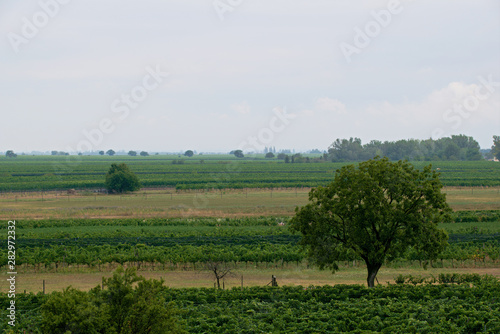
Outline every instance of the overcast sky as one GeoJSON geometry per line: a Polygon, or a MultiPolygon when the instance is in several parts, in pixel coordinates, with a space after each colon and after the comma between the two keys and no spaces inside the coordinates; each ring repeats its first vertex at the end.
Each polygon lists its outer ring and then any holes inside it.
{"type": "Polygon", "coordinates": [[[472,135],[484,149],[492,146],[492,135],[500,135],[500,2],[496,0],[403,0],[399,1],[357,0],[155,0],[48,0],[32,1],[0,0],[0,108],[1,112],[0,151],[50,151],[122,150],[177,151],[192,149],[199,151],[228,151],[239,147],[249,151],[269,146],[284,149],[326,149],[337,138],[359,137],[365,143],[371,140],[425,139],[460,134],[472,135]]]}

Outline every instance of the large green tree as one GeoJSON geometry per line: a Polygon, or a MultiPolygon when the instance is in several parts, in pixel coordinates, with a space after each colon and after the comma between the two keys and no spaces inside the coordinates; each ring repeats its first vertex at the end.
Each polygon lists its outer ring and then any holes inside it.
{"type": "Polygon", "coordinates": [[[291,222],[291,229],[302,233],[301,244],[308,249],[311,260],[322,268],[329,268],[333,271],[338,270],[337,261],[342,260],[347,252],[353,252],[366,263],[368,273],[367,282],[369,287],[373,287],[376,276],[384,261],[401,255],[411,246],[424,254],[430,259],[435,258],[447,245],[448,237],[444,230],[438,228],[438,223],[449,220],[451,210],[446,201],[446,197],[441,191],[442,185],[436,172],[432,170],[430,165],[419,171],[406,161],[391,162],[386,158],[381,159],[377,157],[357,165],[347,165],[337,171],[333,182],[327,186],[312,189],[309,195],[310,203],[301,208],[296,208],[296,213],[291,222]]]}
{"type": "Polygon", "coordinates": [[[138,190],[141,186],[139,181],[137,177],[133,172],[129,170],[128,166],[124,163],[118,164],[113,163],[107,173],[106,176],[105,182],[108,192],[113,193],[120,193],[138,190]]]}

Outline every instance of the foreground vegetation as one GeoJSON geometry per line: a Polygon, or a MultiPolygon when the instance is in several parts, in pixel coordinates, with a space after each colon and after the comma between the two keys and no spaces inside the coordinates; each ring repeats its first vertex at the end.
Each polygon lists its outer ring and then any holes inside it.
{"type": "MultiPolygon", "coordinates": [[[[154,290],[154,303],[144,304],[142,297],[132,298],[129,305],[141,305],[138,310],[156,310],[155,305],[162,302],[164,319],[173,325],[155,333],[181,332],[180,326],[188,333],[366,333],[498,333],[500,329],[500,282],[491,276],[462,275],[459,283],[444,283],[447,277],[442,277],[438,284],[402,284],[376,287],[371,289],[357,285],[235,288],[228,290],[204,289],[172,289],[150,281],[135,292],[131,289],[124,292],[143,296],[154,290]]],[[[126,326],[120,331],[110,331],[116,319],[111,322],[102,322],[107,313],[97,313],[100,307],[95,300],[95,296],[120,292],[105,286],[103,291],[99,286],[87,293],[70,290],[49,294],[19,294],[17,298],[18,307],[23,310],[19,315],[15,333],[62,333],[85,323],[87,328],[94,328],[87,333],[128,333],[126,326]],[[75,316],[56,316],[63,311],[52,306],[63,301],[71,308],[81,307],[75,316]],[[85,303],[76,304],[72,301],[84,299],[85,303]]],[[[123,305],[110,301],[109,312],[118,311],[122,306],[124,322],[140,315],[123,305]]],[[[5,319],[9,301],[4,293],[0,297],[0,316],[5,319]]],[[[9,326],[2,320],[0,328],[4,330],[9,326]]],[[[153,319],[159,315],[152,312],[153,319]]],[[[143,323],[135,323],[138,327],[143,323]]]]}

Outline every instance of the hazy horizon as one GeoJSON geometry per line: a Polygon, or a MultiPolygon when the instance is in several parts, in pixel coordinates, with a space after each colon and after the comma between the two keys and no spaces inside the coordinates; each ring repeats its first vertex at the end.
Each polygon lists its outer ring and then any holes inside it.
{"type": "Polygon", "coordinates": [[[365,143],[372,140],[429,139],[464,134],[477,140],[482,149],[490,148],[493,142],[492,135],[500,135],[500,2],[461,0],[426,1],[368,0],[337,2],[324,0],[298,1],[213,0],[202,2],[192,0],[152,1],[97,1],[42,0],[18,2],[0,1],[0,105],[4,125],[0,134],[0,151],[12,150],[20,152],[135,150],[153,152],[180,152],[191,149],[201,152],[228,152],[235,149],[260,151],[266,146],[299,151],[324,150],[338,138],[358,137],[365,143]]]}

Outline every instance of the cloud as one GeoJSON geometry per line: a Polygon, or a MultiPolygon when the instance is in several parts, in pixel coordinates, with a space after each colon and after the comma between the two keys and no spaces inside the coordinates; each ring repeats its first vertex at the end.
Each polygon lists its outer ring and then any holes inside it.
{"type": "Polygon", "coordinates": [[[367,114],[390,121],[396,121],[405,122],[413,124],[417,123],[428,124],[433,121],[442,123],[446,123],[446,116],[451,108],[456,114],[468,119],[481,119],[485,121],[498,120],[499,115],[498,111],[500,96],[500,89],[497,88],[493,93],[489,93],[478,79],[478,83],[468,84],[461,82],[451,82],[445,87],[441,89],[433,91],[422,100],[417,102],[407,102],[396,104],[386,101],[370,105],[366,108],[367,114]],[[480,95],[484,93],[484,97],[475,97],[478,91],[480,95]],[[478,104],[469,106],[469,100],[478,104]]]}
{"type": "Polygon", "coordinates": [[[342,114],[346,113],[346,108],[344,104],[340,101],[335,99],[333,99],[326,97],[322,97],[324,98],[318,98],[315,102],[315,109],[322,111],[333,112],[333,113],[342,114]]]}
{"type": "Polygon", "coordinates": [[[251,109],[247,102],[243,102],[235,104],[232,104],[231,107],[232,110],[235,111],[240,114],[249,114],[251,111],[251,109]]]}
{"type": "Polygon", "coordinates": [[[413,102],[393,103],[386,101],[378,103],[373,103],[366,107],[364,112],[365,116],[364,126],[370,133],[371,124],[378,124],[380,129],[384,129],[393,136],[403,138],[417,138],[421,139],[430,137],[437,138],[462,133],[471,135],[480,142],[482,147],[487,147],[492,135],[497,132],[500,125],[500,88],[492,86],[488,87],[493,90],[489,92],[482,79],[478,79],[476,83],[451,82],[445,87],[434,91],[419,101],[413,102]]]}

